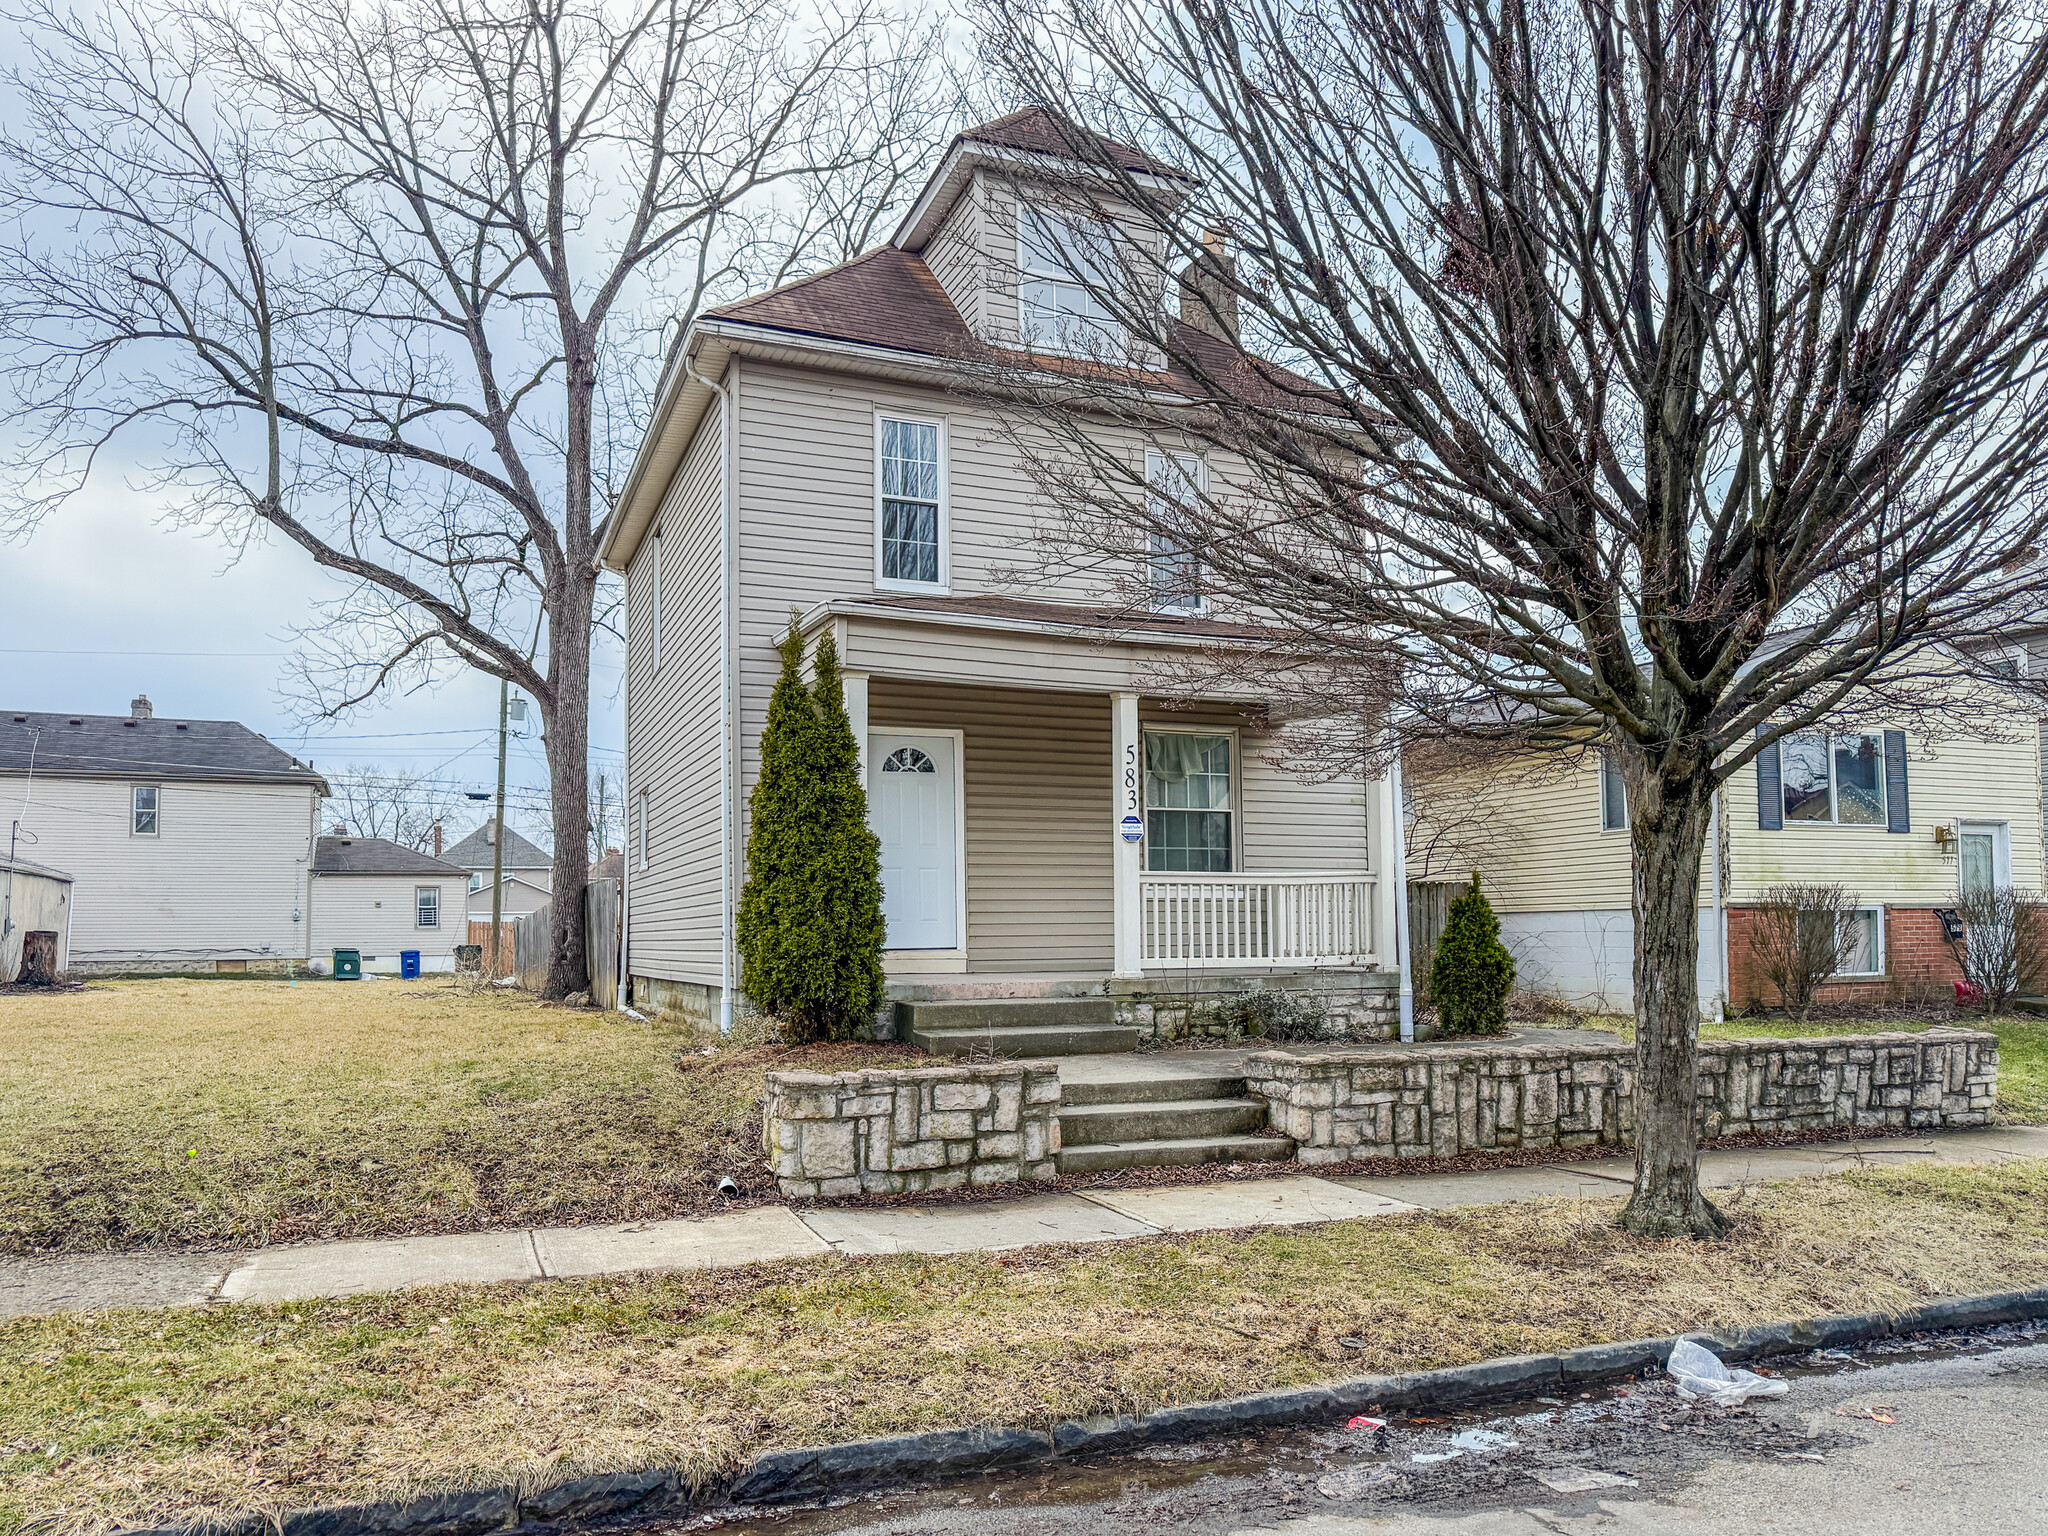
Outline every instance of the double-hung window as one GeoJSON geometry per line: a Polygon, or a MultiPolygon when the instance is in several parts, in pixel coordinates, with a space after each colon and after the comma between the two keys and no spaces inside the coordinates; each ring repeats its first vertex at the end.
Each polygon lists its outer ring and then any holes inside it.
{"type": "Polygon", "coordinates": [[[1116,264],[1103,228],[1083,218],[1024,203],[1019,210],[1020,329],[1023,342],[1032,349],[1123,362],[1129,349],[1127,335],[1103,297],[1113,290],[1116,264]]]}
{"type": "Polygon", "coordinates": [[[1883,908],[1875,906],[1853,908],[1842,915],[1838,968],[1834,975],[1845,977],[1883,975],[1885,968],[1883,950],[1883,908]]]}
{"type": "Polygon", "coordinates": [[[160,788],[154,785],[132,785],[131,790],[131,833],[137,836],[158,836],[160,829],[160,788]]]}
{"type": "Polygon", "coordinates": [[[1885,828],[1888,823],[1884,743],[1881,731],[1828,736],[1817,733],[1796,734],[1783,739],[1780,752],[1784,818],[1787,823],[1832,824],[1885,828]]]}
{"type": "Polygon", "coordinates": [[[1612,755],[1603,752],[1601,759],[1601,810],[1603,831],[1626,831],[1629,827],[1625,787],[1619,764],[1612,755]]]}
{"type": "Polygon", "coordinates": [[[1203,608],[1198,554],[1197,519],[1204,486],[1204,466],[1199,456],[1148,450],[1146,458],[1147,505],[1149,525],[1148,584],[1154,609],[1171,612],[1199,612],[1203,608]]]}
{"type": "Polygon", "coordinates": [[[1229,735],[1210,735],[1181,732],[1147,732],[1144,737],[1146,813],[1146,861],[1148,870],[1167,872],[1226,873],[1233,869],[1234,815],[1232,788],[1233,741],[1229,735]]]}
{"type": "Polygon", "coordinates": [[[878,553],[878,583],[942,589],[946,586],[946,528],[942,425],[936,421],[884,415],[877,417],[878,553]]]}
{"type": "Polygon", "coordinates": [[[440,927],[440,891],[438,887],[429,885],[415,887],[415,927],[421,929],[434,929],[440,927]]]}

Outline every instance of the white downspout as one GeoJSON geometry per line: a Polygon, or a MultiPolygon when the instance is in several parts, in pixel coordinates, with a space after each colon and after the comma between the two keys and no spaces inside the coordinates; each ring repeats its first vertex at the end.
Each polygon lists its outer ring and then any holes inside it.
{"type": "Polygon", "coordinates": [[[1399,985],[1399,1039],[1405,1043],[1413,1043],[1415,1035],[1413,981],[1411,967],[1409,912],[1406,892],[1405,797],[1398,749],[1391,759],[1387,771],[1391,781],[1392,810],[1389,817],[1390,865],[1393,893],[1399,985]]]}
{"type": "Polygon", "coordinates": [[[1726,920],[1723,896],[1723,877],[1721,851],[1721,833],[1722,791],[1717,787],[1710,803],[1711,891],[1717,988],[1714,1009],[1716,1023],[1725,1022],[1729,988],[1726,920]]]}
{"type": "MultiPolygon", "coordinates": [[[[622,760],[627,766],[627,776],[621,790],[622,824],[621,853],[620,934],[615,985],[615,1010],[625,1010],[634,1002],[630,995],[630,895],[631,875],[637,849],[633,838],[635,789],[632,776],[630,752],[630,703],[632,691],[630,648],[627,657],[627,680],[621,698],[622,760]]],[[[630,577],[622,572],[622,604],[626,611],[623,630],[630,635],[630,577]]],[[[605,839],[601,830],[599,841],[601,859],[605,839]]]]}
{"type": "MultiPolygon", "coordinates": [[[[727,1036],[733,1027],[733,995],[736,982],[736,812],[738,770],[734,713],[736,698],[733,677],[736,648],[734,641],[736,597],[736,535],[733,487],[737,429],[735,396],[723,386],[699,372],[686,351],[683,362],[687,376],[710,389],[720,403],[720,501],[721,557],[719,662],[720,688],[720,900],[721,912],[719,1034],[727,1036]]],[[[731,363],[737,385],[738,358],[731,363]]]]}

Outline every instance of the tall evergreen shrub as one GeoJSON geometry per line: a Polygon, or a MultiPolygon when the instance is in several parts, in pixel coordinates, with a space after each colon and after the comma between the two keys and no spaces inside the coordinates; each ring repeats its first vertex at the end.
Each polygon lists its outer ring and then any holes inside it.
{"type": "Polygon", "coordinates": [[[818,642],[812,687],[801,680],[802,643],[793,625],[778,649],[782,663],[761,741],[761,773],[751,804],[746,873],[737,920],[743,991],[755,1009],[781,1020],[786,1036],[798,1044],[863,1034],[883,999],[881,887],[878,840],[869,829],[857,744],[844,707],[837,650],[829,635],[818,642]]]}
{"type": "Polygon", "coordinates": [[[1499,923],[1474,874],[1469,888],[1451,902],[1443,932],[1438,939],[1429,983],[1443,1033],[1454,1035],[1492,1035],[1505,1031],[1505,1006],[1514,980],[1514,962],[1499,938],[1499,923]]]}

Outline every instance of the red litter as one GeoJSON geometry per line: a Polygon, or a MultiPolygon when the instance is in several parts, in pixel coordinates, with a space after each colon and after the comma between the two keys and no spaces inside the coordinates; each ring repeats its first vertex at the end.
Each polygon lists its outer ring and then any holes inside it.
{"type": "Polygon", "coordinates": [[[1361,1415],[1349,1420],[1345,1427],[1351,1430],[1361,1430],[1376,1431],[1385,1428],[1385,1421],[1361,1415]]]}

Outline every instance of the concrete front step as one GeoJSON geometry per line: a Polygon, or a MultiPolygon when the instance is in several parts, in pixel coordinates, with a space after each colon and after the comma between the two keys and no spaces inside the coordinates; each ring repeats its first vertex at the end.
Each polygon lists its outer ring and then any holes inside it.
{"type": "Polygon", "coordinates": [[[1068,1025],[1034,1025],[997,1027],[933,1028],[912,1024],[899,1029],[905,1039],[935,1055],[958,1056],[986,1053],[1005,1058],[1036,1058],[1073,1055],[1126,1053],[1135,1050],[1139,1036],[1136,1027],[1068,1025]]]}
{"type": "MultiPolygon", "coordinates": [[[[1208,1163],[1290,1160],[1296,1145],[1290,1138],[1248,1135],[1125,1141],[1062,1147],[1057,1159],[1060,1174],[1108,1171],[1136,1167],[1186,1166],[1208,1163]]],[[[1063,1139],[1066,1116],[1062,1115],[1063,1139]]]]}
{"type": "Polygon", "coordinates": [[[1059,1115],[1063,1148],[1100,1144],[1227,1137],[1264,1129],[1267,1117],[1266,1101],[1242,1097],[1218,1097],[1159,1102],[1105,1103],[1086,1106],[1063,1106],[1059,1115]]]}
{"type": "Polygon", "coordinates": [[[1061,1026],[1095,1028],[1116,1026],[1116,1001],[1104,996],[1087,997],[1019,997],[935,999],[908,999],[896,1001],[895,1012],[899,1025],[924,1031],[965,1029],[1061,1026]]]}
{"type": "Polygon", "coordinates": [[[1170,1075],[1138,1077],[1120,1074],[1100,1081],[1076,1081],[1063,1076],[1061,1104],[1063,1114],[1072,1109],[1086,1106],[1152,1104],[1175,1101],[1211,1099],[1235,1099],[1244,1097],[1248,1088],[1244,1077],[1170,1075]]]}

